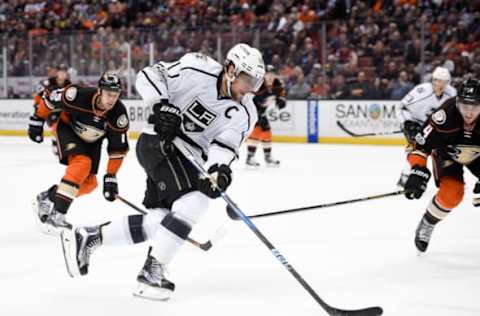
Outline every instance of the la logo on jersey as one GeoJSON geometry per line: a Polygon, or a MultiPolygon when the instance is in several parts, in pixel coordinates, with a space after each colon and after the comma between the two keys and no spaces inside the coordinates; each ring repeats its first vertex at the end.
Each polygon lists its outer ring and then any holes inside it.
{"type": "Polygon", "coordinates": [[[209,110],[197,100],[194,100],[192,104],[188,107],[184,114],[183,119],[183,124],[186,132],[202,132],[210,125],[211,125],[218,115],[213,112],[209,110]]]}

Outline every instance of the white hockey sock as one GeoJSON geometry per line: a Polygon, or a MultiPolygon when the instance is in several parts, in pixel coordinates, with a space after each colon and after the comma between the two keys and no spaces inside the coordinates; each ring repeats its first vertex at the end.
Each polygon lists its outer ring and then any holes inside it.
{"type": "Polygon", "coordinates": [[[152,210],[146,215],[131,215],[127,217],[123,217],[113,221],[106,225],[102,226],[102,241],[103,245],[109,245],[113,246],[124,245],[128,245],[145,241],[152,238],[160,225],[162,220],[168,211],[159,209],[160,210],[152,210]]]}

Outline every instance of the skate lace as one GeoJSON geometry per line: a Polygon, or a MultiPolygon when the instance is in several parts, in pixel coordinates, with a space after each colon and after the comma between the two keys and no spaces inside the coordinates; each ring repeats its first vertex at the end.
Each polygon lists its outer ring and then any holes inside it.
{"type": "Polygon", "coordinates": [[[151,277],[157,281],[160,281],[163,277],[165,270],[164,266],[154,258],[150,258],[150,263],[148,271],[151,277]]]}
{"type": "Polygon", "coordinates": [[[100,238],[98,237],[93,239],[87,244],[85,253],[88,260],[91,255],[101,244],[100,238]]]}
{"type": "Polygon", "coordinates": [[[424,221],[423,221],[418,233],[418,238],[423,241],[428,242],[430,238],[434,228],[434,225],[428,223],[424,221]]]}

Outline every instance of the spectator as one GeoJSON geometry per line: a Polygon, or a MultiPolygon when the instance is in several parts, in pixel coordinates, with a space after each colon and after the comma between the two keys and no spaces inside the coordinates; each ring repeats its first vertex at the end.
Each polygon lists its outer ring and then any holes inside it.
{"type": "Polygon", "coordinates": [[[366,79],[366,77],[365,72],[361,71],[359,73],[358,71],[357,81],[349,85],[349,98],[352,99],[366,99],[370,98],[370,85],[366,79]]]}
{"type": "Polygon", "coordinates": [[[409,91],[413,89],[414,86],[413,83],[408,80],[408,76],[406,72],[407,71],[401,71],[399,75],[398,80],[393,84],[392,89],[390,96],[390,99],[397,100],[401,100],[409,91]]]}
{"type": "Polygon", "coordinates": [[[288,97],[292,99],[305,99],[309,97],[310,95],[311,87],[305,80],[304,74],[302,70],[301,70],[297,72],[296,77],[296,82],[291,86],[290,87],[288,91],[288,97]]]}

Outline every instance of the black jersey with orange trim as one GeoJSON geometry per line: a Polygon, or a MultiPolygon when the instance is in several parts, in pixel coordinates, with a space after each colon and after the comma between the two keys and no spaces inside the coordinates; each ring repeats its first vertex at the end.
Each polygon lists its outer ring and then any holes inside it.
{"type": "Polygon", "coordinates": [[[285,98],[285,90],[281,81],[277,78],[275,78],[271,86],[269,86],[264,82],[258,92],[254,95],[253,101],[256,107],[259,114],[263,114],[272,102],[277,103],[279,98],[285,98]]]}
{"type": "Polygon", "coordinates": [[[431,115],[423,128],[423,132],[416,135],[414,146],[414,150],[411,154],[427,157],[434,150],[440,155],[447,159],[455,161],[463,165],[468,165],[480,156],[480,123],[478,120],[472,128],[466,127],[462,116],[458,109],[456,98],[450,98],[444,102],[444,104],[431,115]]]}
{"type": "Polygon", "coordinates": [[[101,141],[106,137],[108,140],[108,152],[121,154],[128,151],[127,133],[129,128],[129,121],[126,108],[120,100],[108,111],[97,109],[96,104],[99,100],[100,95],[97,88],[93,87],[83,87],[76,85],[71,85],[65,88],[54,90],[47,96],[43,97],[44,103],[50,112],[61,112],[60,119],[64,122],[70,125],[79,138],[88,143],[101,141]]]}

